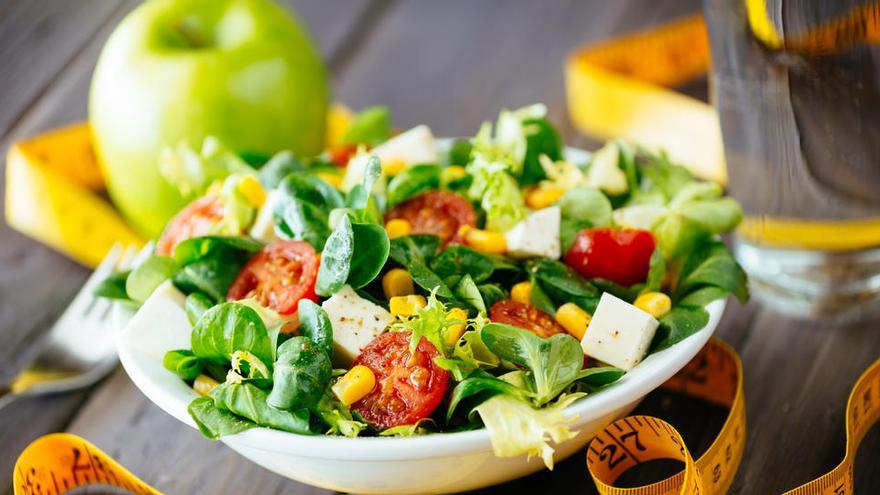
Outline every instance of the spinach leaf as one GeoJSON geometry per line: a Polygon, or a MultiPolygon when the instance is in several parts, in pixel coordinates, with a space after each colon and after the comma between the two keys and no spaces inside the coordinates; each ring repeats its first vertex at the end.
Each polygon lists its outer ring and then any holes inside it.
{"type": "Polygon", "coordinates": [[[522,123],[527,145],[519,184],[526,185],[534,184],[547,178],[539,159],[540,155],[546,155],[553,161],[561,159],[562,144],[558,133],[552,124],[544,118],[525,119],[522,123]]]}
{"type": "Polygon", "coordinates": [[[310,300],[306,299],[302,299],[299,301],[297,313],[300,323],[300,333],[311,341],[313,345],[322,350],[330,357],[332,358],[334,346],[332,324],[326,312],[321,306],[310,300]]]}
{"type": "Polygon", "coordinates": [[[667,201],[671,200],[682,188],[695,181],[693,176],[685,167],[671,163],[666,154],[642,153],[647,163],[640,169],[648,181],[647,187],[651,190],[655,188],[661,192],[667,201]]]}
{"type": "Polygon", "coordinates": [[[185,265],[201,259],[212,254],[216,251],[228,249],[245,253],[251,255],[262,249],[263,245],[257,241],[248,237],[240,236],[216,236],[210,235],[208,236],[194,237],[181,242],[175,247],[173,255],[178,264],[185,265]]]}
{"type": "Polygon", "coordinates": [[[229,364],[234,351],[247,351],[264,363],[271,363],[274,350],[266,328],[258,313],[253,309],[243,304],[231,302],[217,305],[205,312],[192,329],[191,338],[191,347],[195,356],[217,364],[229,364]]]}
{"type": "Polygon", "coordinates": [[[193,400],[189,405],[187,409],[189,414],[196,424],[201,433],[208,439],[215,440],[223,436],[232,435],[249,429],[259,425],[252,422],[241,418],[225,410],[221,410],[214,405],[214,400],[210,397],[200,397],[193,400]]]}
{"type": "Polygon", "coordinates": [[[423,192],[440,188],[441,173],[441,169],[438,165],[430,164],[418,164],[410,167],[404,170],[393,178],[388,184],[387,195],[388,206],[392,207],[423,192]]]}
{"type": "Polygon", "coordinates": [[[97,297],[101,297],[111,299],[126,300],[130,300],[126,290],[126,285],[127,279],[131,271],[127,270],[128,271],[116,272],[110,275],[99,283],[92,292],[97,297]]]}
{"type": "Polygon", "coordinates": [[[609,225],[612,223],[612,204],[600,190],[582,186],[568,190],[558,203],[561,210],[561,223],[560,227],[561,245],[564,253],[570,248],[579,232],[584,229],[609,225]]]}
{"type": "Polygon", "coordinates": [[[174,257],[181,266],[172,276],[173,284],[185,293],[202,292],[217,303],[225,300],[227,291],[241,269],[257,251],[263,247],[260,243],[246,237],[204,236],[189,239],[178,244],[174,252],[174,257]]]}
{"type": "Polygon", "coordinates": [[[381,177],[382,172],[380,160],[376,155],[372,155],[365,166],[363,183],[355,185],[349,192],[346,198],[346,205],[350,208],[357,210],[366,208],[368,204],[371,192],[376,181],[381,177]]]}
{"type": "Polygon", "coordinates": [[[273,387],[267,398],[267,402],[270,406],[280,409],[296,409],[313,407],[323,395],[329,383],[332,371],[332,367],[329,356],[322,347],[315,345],[309,338],[301,336],[295,336],[285,342],[278,347],[278,356],[274,364],[273,379],[273,387]]]}
{"type": "Polygon", "coordinates": [[[455,165],[464,166],[470,161],[471,153],[473,147],[469,139],[456,139],[450,147],[448,154],[448,165],[455,165]]]}
{"type": "Polygon", "coordinates": [[[547,259],[535,259],[528,262],[526,266],[527,271],[543,284],[545,289],[551,287],[567,295],[578,297],[597,297],[599,293],[596,287],[586,280],[565,264],[555,260],[547,259]]]}
{"type": "Polygon", "coordinates": [[[334,188],[319,178],[309,174],[301,173],[296,173],[287,176],[282,182],[279,188],[280,196],[275,206],[273,214],[275,222],[279,229],[286,237],[296,240],[304,240],[309,243],[317,250],[321,250],[330,234],[330,228],[327,222],[331,209],[344,207],[344,202],[340,193],[334,188]]]}
{"type": "Polygon", "coordinates": [[[726,298],[729,293],[728,291],[719,287],[711,286],[704,286],[691,292],[686,296],[679,300],[678,304],[682,306],[694,306],[703,307],[716,300],[726,298]]]}
{"type": "Polygon", "coordinates": [[[440,248],[441,242],[438,236],[427,234],[416,234],[407,236],[397,237],[391,241],[390,256],[397,263],[405,267],[416,260],[424,262],[434,256],[440,248]]]}
{"type": "Polygon", "coordinates": [[[351,268],[348,276],[347,283],[356,289],[364,286],[371,282],[379,273],[384,266],[389,256],[390,246],[390,241],[384,228],[376,224],[356,223],[352,225],[353,231],[354,249],[351,261],[351,268]]]}
{"type": "Polygon", "coordinates": [[[533,306],[550,315],[555,315],[558,308],[547,294],[542,287],[540,282],[533,276],[531,280],[530,302],[533,306]]]}
{"type": "Polygon", "coordinates": [[[478,290],[486,308],[490,308],[500,300],[507,299],[509,295],[506,290],[502,288],[499,284],[489,283],[477,285],[478,290]]]}
{"type": "Polygon", "coordinates": [[[456,385],[452,392],[446,418],[447,422],[451,419],[461,402],[469,398],[477,398],[476,403],[482,402],[498,394],[507,394],[522,400],[526,400],[528,396],[527,392],[482,370],[477,370],[470,376],[456,385]]]}
{"type": "Polygon", "coordinates": [[[607,385],[616,381],[624,375],[626,371],[610,366],[605,366],[601,367],[593,367],[580,370],[577,374],[577,381],[595,387],[599,387],[607,385]]]}
{"type": "Polygon", "coordinates": [[[429,292],[435,290],[438,297],[449,299],[453,298],[453,292],[443,280],[428,267],[426,259],[430,258],[439,248],[441,243],[437,236],[429,235],[412,235],[395,238],[391,242],[389,255],[396,262],[408,270],[415,283],[429,292]]]}
{"type": "Polygon", "coordinates": [[[354,249],[354,237],[352,225],[348,216],[344,216],[338,223],[335,229],[326,242],[323,251],[316,282],[316,292],[323,296],[329,296],[337,292],[341,289],[349,275],[354,249]]]}
{"type": "Polygon", "coordinates": [[[148,258],[133,270],[126,280],[125,286],[125,290],[128,296],[133,300],[139,303],[143,303],[152,294],[154,290],[166,280],[172,277],[178,268],[178,264],[173,258],[155,255],[148,258]]]}
{"type": "Polygon", "coordinates": [[[744,304],[748,299],[749,295],[746,275],[722,241],[717,240],[702,245],[688,256],[684,263],[675,288],[673,300],[678,301],[697,289],[706,286],[711,286],[723,289],[733,294],[744,304]]]}
{"type": "MultiPolygon", "coordinates": [[[[606,279],[594,278],[589,281],[601,292],[606,292],[627,302],[632,303],[638,295],[638,291],[621,285],[615,282],[606,279]]],[[[632,286],[638,289],[639,284],[632,286]]]]}
{"type": "Polygon", "coordinates": [[[444,278],[455,275],[470,275],[474,282],[478,283],[486,281],[492,274],[495,268],[492,259],[470,248],[459,245],[453,245],[446,248],[430,261],[430,267],[439,277],[444,278]]]}
{"type": "Polygon", "coordinates": [[[195,325],[197,322],[205,312],[215,305],[215,301],[204,293],[200,292],[193,292],[186,297],[185,304],[185,310],[187,318],[191,325],[195,325]]]}
{"type": "Polygon", "coordinates": [[[464,302],[471,306],[479,312],[486,313],[487,309],[479,289],[470,274],[465,274],[458,283],[455,288],[455,295],[459,300],[464,302]]]}
{"type": "Polygon", "coordinates": [[[202,373],[203,367],[200,361],[191,350],[182,349],[180,350],[173,350],[166,352],[163,358],[163,366],[166,370],[170,371],[185,381],[189,381],[193,380],[202,373]]]}
{"type": "Polygon", "coordinates": [[[293,411],[277,409],[267,403],[268,393],[251,383],[236,383],[226,382],[214,387],[210,394],[214,401],[214,405],[219,409],[230,412],[254,422],[259,425],[294,433],[309,435],[316,433],[311,429],[310,416],[308,409],[298,409],[293,411]]]}
{"type": "Polygon", "coordinates": [[[322,254],[322,262],[319,268],[316,285],[316,293],[325,296],[331,296],[347,283],[356,289],[365,286],[378,275],[388,258],[390,249],[390,242],[384,229],[380,226],[373,224],[352,223],[345,215],[339,222],[332,234],[328,239],[322,254]]]}
{"type": "Polygon", "coordinates": [[[265,189],[276,189],[283,179],[292,173],[301,172],[305,172],[307,168],[291,151],[281,151],[272,156],[260,169],[258,173],[258,178],[265,189]]]}
{"type": "Polygon", "coordinates": [[[666,274],[666,266],[665,259],[660,249],[655,249],[650,258],[648,275],[640,293],[659,291],[666,274]]]}
{"type": "Polygon", "coordinates": [[[660,320],[658,328],[651,345],[650,349],[650,353],[656,352],[667,348],[687,338],[705,327],[709,320],[709,316],[705,309],[700,307],[688,306],[676,306],[660,320]]]}
{"type": "Polygon", "coordinates": [[[538,336],[532,332],[509,325],[491,323],[483,327],[481,338],[488,348],[502,359],[528,368],[529,372],[528,376],[535,391],[534,401],[536,406],[544,405],[555,397],[576,380],[583,363],[583,352],[578,341],[567,334],[558,334],[546,339],[538,336]]]}
{"type": "Polygon", "coordinates": [[[389,138],[391,131],[391,124],[390,113],[387,107],[383,106],[372,106],[363,109],[355,116],[348,129],[342,138],[342,144],[366,144],[372,146],[379,144],[385,141],[389,138]]]}

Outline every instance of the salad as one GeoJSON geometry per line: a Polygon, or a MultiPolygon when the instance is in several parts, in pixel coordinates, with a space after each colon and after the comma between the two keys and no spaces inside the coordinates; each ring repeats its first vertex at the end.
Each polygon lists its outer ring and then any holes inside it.
{"type": "Polygon", "coordinates": [[[198,151],[183,144],[162,154],[162,174],[192,200],[167,226],[151,254],[130,272],[115,274],[99,287],[98,294],[129,301],[145,313],[155,311],[155,301],[173,299],[183,305],[190,325],[190,347],[167,352],[162,364],[199,394],[188,410],[204,436],[213,439],[259,426],[306,435],[405,436],[488,428],[496,455],[538,455],[552,468],[552,440],[557,443],[575,436],[562,409],[595,390],[610,386],[645,357],[691,336],[709,322],[705,306],[732,293],[743,302],[748,298],[745,276],[718,235],[734,228],[743,216],[739,206],[714,183],[702,182],[664,156],[613,140],[591,155],[566,152],[542,104],[500,113],[496,123],[486,122],[472,139],[437,140],[425,125],[393,134],[387,109],[373,106],[344,121],[334,143],[318,157],[297,157],[285,151],[270,157],[232,151],[209,137],[198,151]]]}

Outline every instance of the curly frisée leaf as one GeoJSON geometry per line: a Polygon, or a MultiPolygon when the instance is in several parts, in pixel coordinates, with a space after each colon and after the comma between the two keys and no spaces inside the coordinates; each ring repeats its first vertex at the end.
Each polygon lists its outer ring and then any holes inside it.
{"type": "Polygon", "coordinates": [[[569,427],[576,417],[567,417],[562,410],[586,394],[576,393],[561,396],[556,402],[541,409],[535,409],[527,403],[508,395],[496,395],[475,408],[489,432],[494,454],[499,457],[511,457],[526,454],[530,457],[540,456],[548,469],[553,469],[553,457],[554,449],[548,444],[551,439],[556,445],[575,437],[578,433],[569,427]]]}

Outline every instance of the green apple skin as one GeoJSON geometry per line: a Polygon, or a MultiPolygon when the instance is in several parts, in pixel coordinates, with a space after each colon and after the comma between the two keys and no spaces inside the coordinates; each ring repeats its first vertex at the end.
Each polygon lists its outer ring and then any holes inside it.
{"type": "Polygon", "coordinates": [[[104,173],[111,199],[138,230],[150,237],[159,235],[167,222],[186,202],[158,172],[158,157],[163,149],[185,142],[198,149],[206,136],[217,136],[229,149],[267,154],[286,149],[303,156],[318,154],[323,146],[329,95],[325,68],[312,41],[293,15],[270,0],[148,0],[128,15],[112,33],[99,58],[90,89],[89,115],[97,157],[104,173]]]}

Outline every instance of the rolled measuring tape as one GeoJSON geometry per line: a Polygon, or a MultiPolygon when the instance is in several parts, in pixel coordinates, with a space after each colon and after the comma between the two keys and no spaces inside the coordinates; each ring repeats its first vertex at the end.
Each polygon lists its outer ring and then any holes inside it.
{"type": "MultiPolygon", "coordinates": [[[[746,424],[742,369],[738,355],[728,344],[713,338],[696,358],[674,377],[665,383],[662,387],[730,408],[730,412],[718,436],[703,455],[694,460],[677,430],[662,419],[646,416],[631,416],[613,422],[592,440],[587,450],[587,467],[601,495],[718,495],[726,493],[734,478],[743,453],[746,439],[746,424]],[[661,458],[678,460],[684,462],[684,471],[654,484],[631,488],[614,488],[613,483],[626,471],[644,462],[661,458]]],[[[846,408],[846,448],[844,458],[833,470],[810,482],[785,493],[785,495],[852,495],[854,491],[853,468],[858,447],[866,433],[880,418],[880,360],[876,360],[858,379],[849,396],[846,408]]]]}

